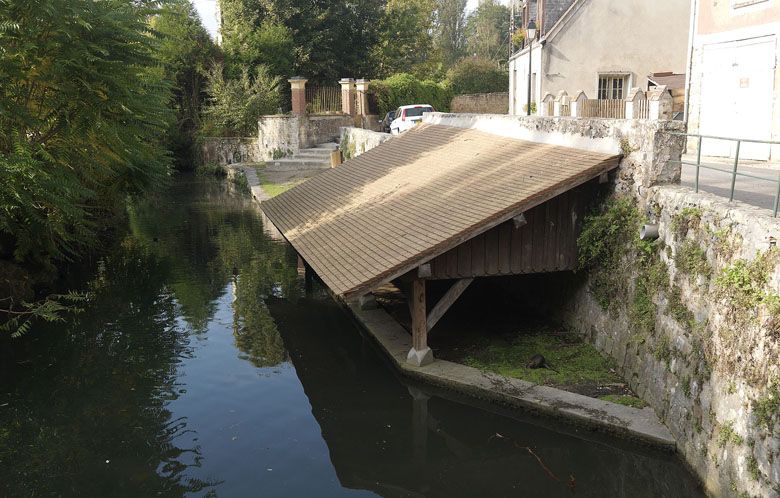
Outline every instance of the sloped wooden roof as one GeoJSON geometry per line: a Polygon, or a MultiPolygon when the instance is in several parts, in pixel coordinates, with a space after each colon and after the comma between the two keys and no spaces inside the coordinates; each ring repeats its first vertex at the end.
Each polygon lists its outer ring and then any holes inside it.
{"type": "Polygon", "coordinates": [[[263,211],[326,284],[336,293],[347,297],[361,295],[473,237],[618,165],[619,156],[507,138],[474,130],[437,125],[423,124],[368,151],[262,204],[263,211]]]}

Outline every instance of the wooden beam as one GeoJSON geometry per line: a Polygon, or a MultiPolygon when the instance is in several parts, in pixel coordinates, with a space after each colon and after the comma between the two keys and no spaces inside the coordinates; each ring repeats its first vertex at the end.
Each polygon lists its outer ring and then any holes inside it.
{"type": "Polygon", "coordinates": [[[451,286],[445,294],[436,304],[428,315],[426,320],[427,324],[427,331],[430,331],[444,314],[460,296],[473,281],[473,278],[465,278],[457,281],[451,286]]]}
{"type": "Polygon", "coordinates": [[[422,351],[428,348],[427,340],[426,299],[425,287],[427,283],[422,279],[415,279],[412,284],[412,336],[413,350],[422,351]]]}
{"type": "Polygon", "coordinates": [[[421,264],[418,268],[417,277],[422,279],[425,278],[429,278],[431,275],[432,271],[431,264],[429,263],[423,263],[425,264],[421,264]]]}

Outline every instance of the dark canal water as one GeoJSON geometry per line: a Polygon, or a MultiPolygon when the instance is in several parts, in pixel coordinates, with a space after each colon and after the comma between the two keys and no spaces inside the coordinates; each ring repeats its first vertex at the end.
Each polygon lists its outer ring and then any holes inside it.
{"type": "Polygon", "coordinates": [[[259,214],[247,201],[229,193],[218,182],[182,177],[164,194],[137,204],[130,210],[129,229],[116,249],[76,278],[92,297],[82,313],[65,324],[38,328],[0,357],[0,496],[150,497],[154,496],[291,497],[370,496],[401,497],[684,497],[701,496],[696,484],[676,458],[567,427],[557,433],[541,420],[508,418],[403,385],[344,312],[319,289],[306,295],[291,249],[266,235],[259,214]]]}

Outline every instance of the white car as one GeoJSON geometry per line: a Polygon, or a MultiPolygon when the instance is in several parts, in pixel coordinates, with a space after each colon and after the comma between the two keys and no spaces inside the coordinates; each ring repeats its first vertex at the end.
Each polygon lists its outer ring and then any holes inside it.
{"type": "Polygon", "coordinates": [[[395,112],[395,118],[390,124],[390,130],[393,135],[397,135],[414,127],[417,123],[421,121],[423,117],[423,113],[431,112],[435,112],[435,109],[429,105],[422,104],[420,105],[407,105],[399,107],[395,112]]]}

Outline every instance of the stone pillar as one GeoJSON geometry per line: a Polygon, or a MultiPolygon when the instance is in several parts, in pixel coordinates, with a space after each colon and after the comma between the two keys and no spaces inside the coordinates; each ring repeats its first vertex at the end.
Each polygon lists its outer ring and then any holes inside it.
{"type": "Polygon", "coordinates": [[[574,99],[570,102],[571,116],[574,117],[583,117],[583,112],[585,103],[588,99],[584,91],[579,91],[574,99]]]}
{"type": "Polygon", "coordinates": [[[365,116],[369,115],[368,94],[369,80],[365,79],[359,79],[355,82],[357,94],[357,107],[356,111],[358,116],[365,116]]]}
{"type": "Polygon", "coordinates": [[[569,100],[568,94],[565,90],[561,90],[557,96],[554,101],[554,106],[553,115],[557,117],[561,116],[562,108],[568,104],[569,100]]]}
{"type": "Polygon", "coordinates": [[[673,100],[665,85],[662,85],[654,87],[648,91],[649,111],[649,119],[662,120],[670,120],[672,117],[672,106],[673,100]]]}
{"type": "Polygon", "coordinates": [[[630,91],[625,102],[625,119],[639,119],[643,118],[640,112],[640,101],[646,100],[646,94],[638,87],[633,87],[630,91]]]}
{"type": "Polygon", "coordinates": [[[350,78],[342,78],[339,82],[341,86],[342,106],[342,112],[347,115],[354,116],[356,115],[355,104],[355,98],[354,79],[350,78]]]}
{"type": "Polygon", "coordinates": [[[552,94],[548,93],[544,97],[541,102],[541,108],[539,111],[539,115],[544,116],[550,116],[552,115],[550,107],[555,98],[552,94]]]}
{"type": "Polygon", "coordinates": [[[307,79],[296,75],[288,80],[291,86],[292,113],[296,115],[306,115],[306,97],[305,90],[307,79]]]}

